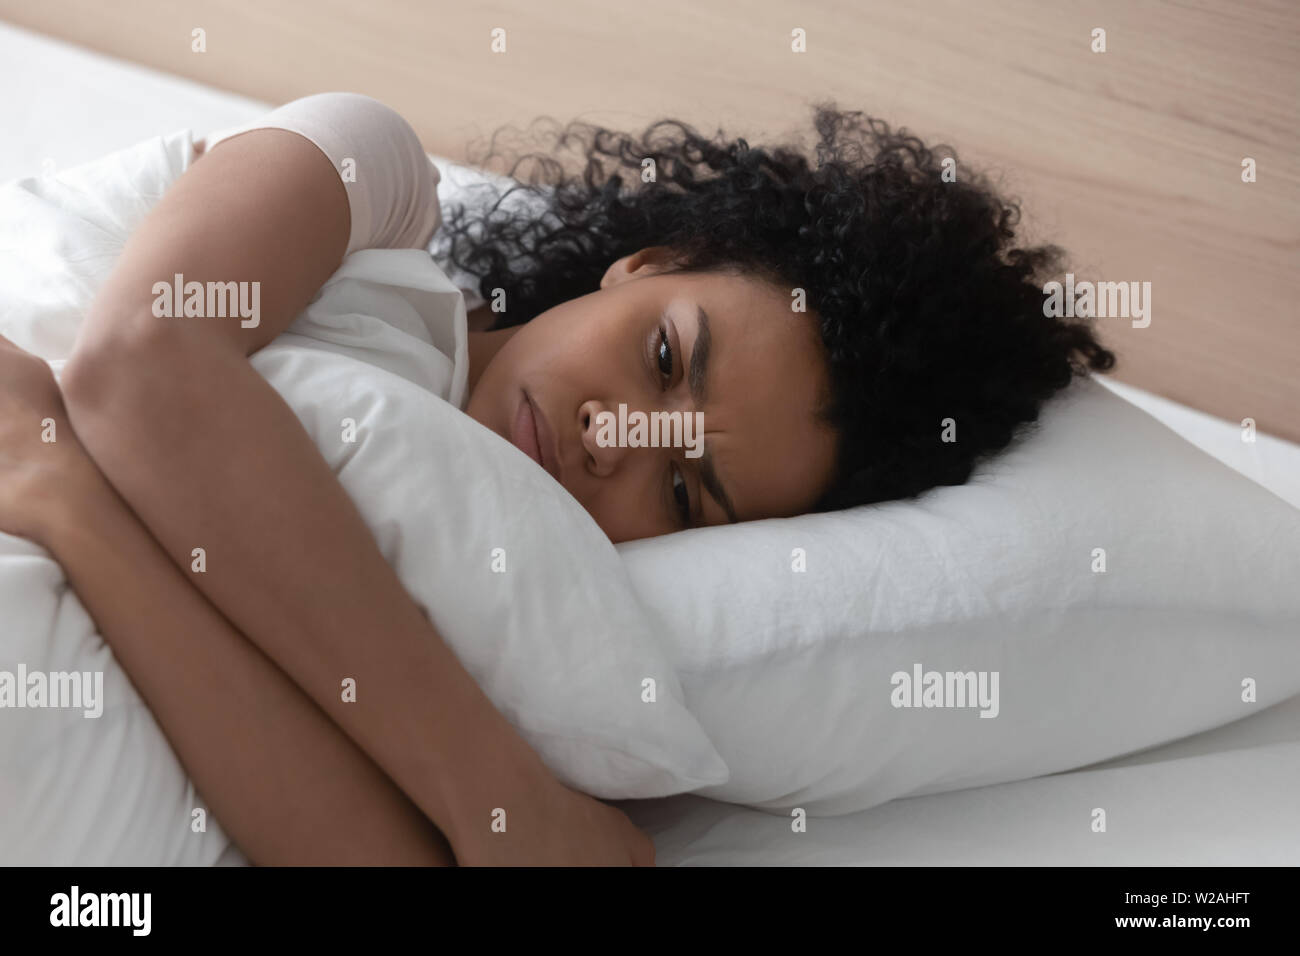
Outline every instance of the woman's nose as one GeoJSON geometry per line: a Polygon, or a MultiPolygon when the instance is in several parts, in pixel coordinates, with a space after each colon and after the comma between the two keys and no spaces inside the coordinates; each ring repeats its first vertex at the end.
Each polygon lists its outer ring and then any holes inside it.
{"type": "Polygon", "coordinates": [[[606,477],[614,472],[625,450],[618,443],[618,423],[616,414],[599,401],[590,400],[581,404],[582,441],[584,448],[591,461],[591,470],[599,477],[606,477]]]}

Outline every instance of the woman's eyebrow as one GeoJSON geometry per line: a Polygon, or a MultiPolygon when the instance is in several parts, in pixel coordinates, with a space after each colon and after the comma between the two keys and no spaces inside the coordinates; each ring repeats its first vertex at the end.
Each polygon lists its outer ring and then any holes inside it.
{"type": "Polygon", "coordinates": [[[697,410],[705,403],[707,392],[707,367],[711,345],[711,335],[708,315],[702,305],[697,305],[698,332],[690,358],[688,379],[690,392],[697,410]]]}
{"type": "MultiPolygon", "coordinates": [[[[707,368],[711,345],[711,335],[708,315],[702,305],[698,305],[698,331],[689,364],[688,382],[693,401],[697,410],[704,404],[707,392],[707,368]]],[[[726,514],[730,523],[737,523],[738,519],[732,503],[715,470],[710,444],[706,438],[698,470],[705,489],[726,514]]]]}

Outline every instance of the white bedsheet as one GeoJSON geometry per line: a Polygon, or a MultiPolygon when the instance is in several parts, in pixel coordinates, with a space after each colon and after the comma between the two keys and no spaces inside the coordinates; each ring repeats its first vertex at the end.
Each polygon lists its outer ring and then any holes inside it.
{"type": "MultiPolygon", "coordinates": [[[[788,819],[691,796],[621,804],[655,838],[661,865],[978,864],[1297,864],[1300,858],[1300,697],[1266,711],[1225,727],[1093,767],[1005,785],[900,800],[851,816],[810,820],[807,833],[793,833],[788,819]],[[1092,810],[1099,807],[1107,811],[1107,832],[1092,832],[1092,810]]],[[[159,133],[189,127],[201,133],[248,121],[269,106],[110,59],[0,23],[0,80],[11,95],[0,98],[0,180],[71,166],[159,133]]],[[[1239,423],[1224,422],[1132,387],[1107,383],[1197,445],[1300,508],[1300,446],[1262,435],[1254,445],[1241,442],[1239,423]]],[[[234,852],[221,862],[240,863],[234,852]]]]}

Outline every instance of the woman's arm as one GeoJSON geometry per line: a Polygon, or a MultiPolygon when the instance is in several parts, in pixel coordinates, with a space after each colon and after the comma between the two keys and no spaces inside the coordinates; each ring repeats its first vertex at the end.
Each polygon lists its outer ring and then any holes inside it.
{"type": "Polygon", "coordinates": [[[191,778],[218,820],[252,862],[259,865],[451,865],[455,862],[446,840],[412,802],[277,667],[239,634],[187,581],[107,485],[101,494],[78,503],[86,511],[51,535],[49,549],[61,563],[72,586],[160,724],[191,778]]]}
{"type": "Polygon", "coordinates": [[[97,479],[60,488],[66,506],[41,543],[57,557],[77,594],[158,721],[207,804],[242,851],[257,865],[454,865],[447,841],[407,797],[270,661],[236,631],[183,576],[107,483],[97,479]]]}
{"type": "Polygon", "coordinates": [[[620,812],[562,786],[488,700],[402,587],[357,512],[288,406],[246,359],[288,325],[339,263],[350,229],[347,193],[331,162],[308,140],[283,130],[256,130],[219,144],[183,175],[136,231],[89,313],[62,381],[72,422],[94,460],[187,576],[237,628],[266,653],[370,755],[447,835],[461,862],[649,862],[653,846],[620,812]],[[261,322],[245,329],[237,318],[161,319],[152,315],[153,285],[180,272],[187,281],[260,281],[261,322]],[[492,811],[500,806],[508,812],[509,832],[491,833],[492,811]],[[207,553],[206,573],[190,573],[191,551],[201,546],[207,553]],[[342,703],[339,688],[346,677],[357,681],[357,703],[342,703]]]}
{"type": "Polygon", "coordinates": [[[158,720],[192,779],[228,832],[254,863],[265,865],[453,864],[446,840],[392,782],[266,657],[239,635],[171,563],[88,458],[67,423],[58,387],[47,365],[0,338],[0,529],[31,539],[53,553],[101,633],[158,720]],[[54,443],[40,440],[45,421],[57,429],[54,443]]]}

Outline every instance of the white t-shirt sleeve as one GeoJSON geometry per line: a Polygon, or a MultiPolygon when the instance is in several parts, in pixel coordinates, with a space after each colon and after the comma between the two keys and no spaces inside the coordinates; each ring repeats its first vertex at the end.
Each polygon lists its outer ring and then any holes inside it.
{"type": "Polygon", "coordinates": [[[248,124],[216,132],[207,137],[207,150],[236,135],[256,129],[277,128],[295,132],[315,144],[333,164],[347,191],[352,220],[346,255],[364,248],[423,248],[442,221],[436,190],[440,175],[410,125],[397,112],[371,97],[350,93],[324,93],[297,99],[248,124]]]}

